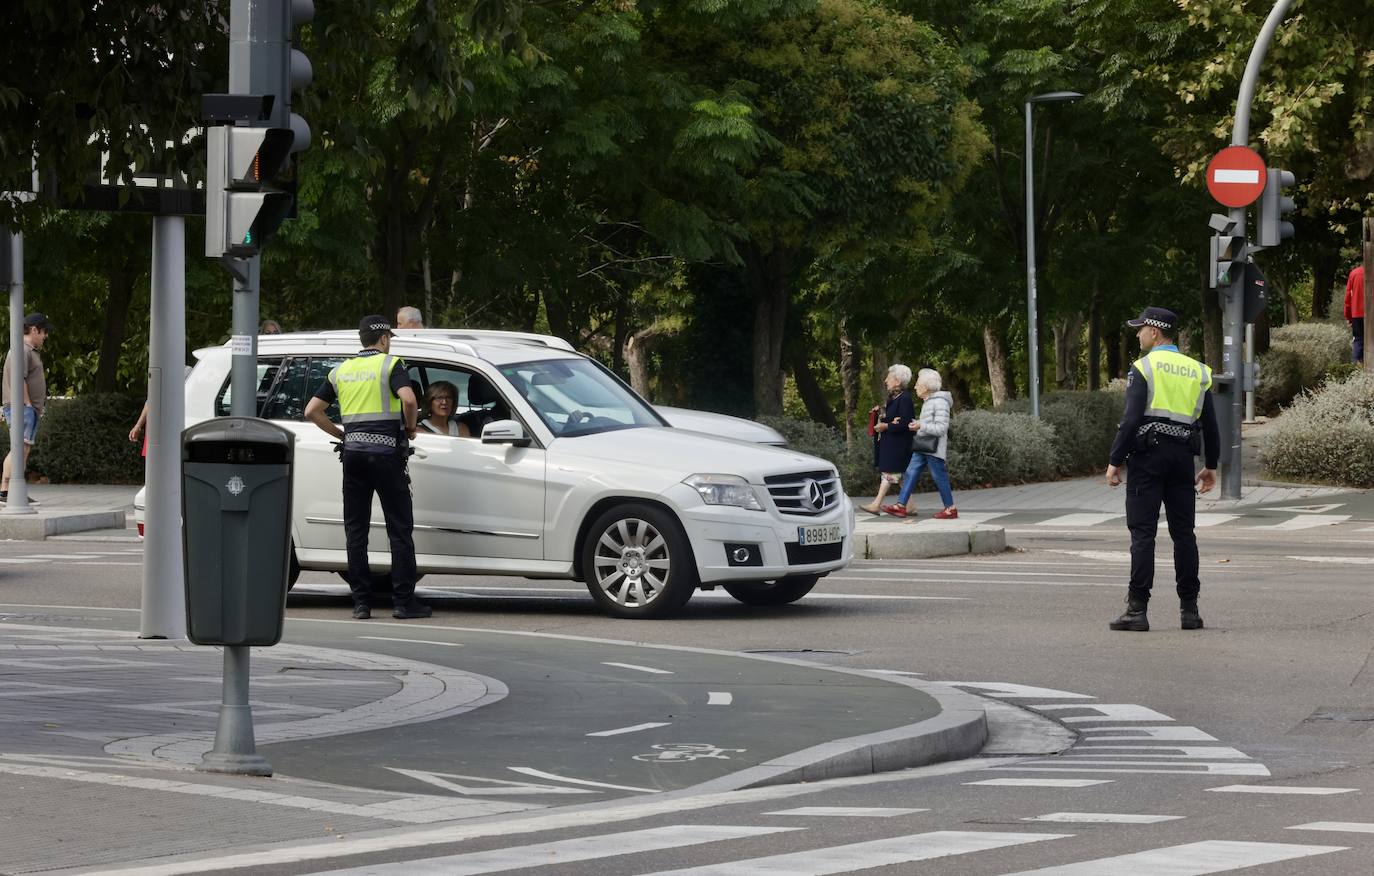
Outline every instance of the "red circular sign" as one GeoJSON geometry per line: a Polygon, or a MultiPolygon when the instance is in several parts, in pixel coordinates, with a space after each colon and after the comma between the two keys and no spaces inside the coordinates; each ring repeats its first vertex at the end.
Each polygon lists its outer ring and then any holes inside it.
{"type": "Polygon", "coordinates": [[[1266,179],[1266,168],[1263,158],[1252,149],[1242,146],[1230,146],[1217,153],[1207,167],[1206,176],[1207,188],[1216,201],[1228,207],[1238,208],[1247,206],[1259,198],[1265,187],[1266,179]]]}

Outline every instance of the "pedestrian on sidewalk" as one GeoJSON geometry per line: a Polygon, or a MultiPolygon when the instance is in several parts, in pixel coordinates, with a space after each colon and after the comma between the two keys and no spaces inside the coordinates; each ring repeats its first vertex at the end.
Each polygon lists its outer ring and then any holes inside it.
{"type": "Polygon", "coordinates": [[[359,330],[362,352],[333,369],[307,405],[304,416],[330,435],[342,439],[341,462],[343,469],[342,495],[349,582],[354,603],[353,618],[371,618],[372,577],[368,560],[368,543],[374,492],[380,500],[391,550],[393,617],[400,619],[431,617],[432,610],[415,598],[416,564],[413,536],[413,509],[407,465],[409,442],[416,437],[418,405],[404,361],[389,354],[393,328],[382,314],[363,317],[359,330]],[[341,430],[327,415],[328,406],[337,400],[344,426],[341,430]]]}
{"type": "Polygon", "coordinates": [[[1127,465],[1126,519],[1131,538],[1131,562],[1126,611],[1108,626],[1117,631],[1149,631],[1147,607],[1153,585],[1156,532],[1162,501],[1173,545],[1176,583],[1182,630],[1202,629],[1203,621],[1199,612],[1199,556],[1194,528],[1196,496],[1214,488],[1220,447],[1219,434],[1211,393],[1212,375],[1208,366],[1180,353],[1175,343],[1178,319],[1171,310],[1148,306],[1137,319],[1126,322],[1136,330],[1143,355],[1128,372],[1125,409],[1106,469],[1106,481],[1111,488],[1121,484],[1121,465],[1127,465]],[[1194,457],[1205,449],[1204,469],[1195,475],[1194,457]]]}
{"type": "Polygon", "coordinates": [[[883,507],[885,512],[898,517],[915,516],[915,509],[910,506],[910,499],[924,470],[928,468],[944,505],[943,509],[933,515],[935,519],[955,519],[959,516],[955,505],[945,462],[952,405],[952,397],[949,392],[941,390],[942,381],[938,371],[926,368],[918,372],[914,391],[923,400],[919,419],[910,424],[909,431],[913,432],[913,451],[904,476],[901,490],[897,503],[883,507]]]}
{"type": "Polygon", "coordinates": [[[911,454],[912,434],[908,427],[915,417],[914,404],[908,389],[912,375],[910,368],[901,364],[894,364],[887,371],[884,382],[887,397],[883,405],[874,406],[870,412],[870,429],[874,442],[874,462],[879,474],[878,494],[872,503],[860,508],[875,516],[881,513],[883,499],[894,485],[900,485],[902,474],[911,454]]]}
{"type": "Polygon", "coordinates": [[[1352,331],[1352,362],[1359,364],[1363,359],[1365,306],[1364,295],[1364,270],[1362,264],[1357,266],[1348,274],[1344,303],[1344,316],[1352,331]]]}
{"type": "MultiPolygon", "coordinates": [[[[7,425],[12,429],[16,427],[16,419],[23,430],[23,450],[22,473],[27,473],[27,462],[36,438],[38,422],[44,411],[46,400],[46,383],[44,366],[39,353],[54,326],[43,313],[35,312],[25,316],[23,331],[24,361],[23,366],[23,409],[22,418],[14,418],[10,393],[13,358],[13,349],[7,354],[3,367],[3,388],[0,392],[0,410],[7,425]]],[[[0,503],[7,503],[9,487],[13,470],[11,455],[7,453],[0,476],[0,503]]],[[[29,496],[28,504],[38,504],[29,496]]]]}

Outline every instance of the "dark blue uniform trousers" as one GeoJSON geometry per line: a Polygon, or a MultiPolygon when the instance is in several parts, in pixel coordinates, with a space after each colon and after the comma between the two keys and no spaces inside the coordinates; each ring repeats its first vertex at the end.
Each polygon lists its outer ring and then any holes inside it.
{"type": "Polygon", "coordinates": [[[1129,598],[1142,602],[1149,601],[1154,578],[1156,535],[1161,503],[1165,510],[1169,534],[1173,542],[1177,594],[1181,600],[1196,600],[1200,589],[1198,548],[1194,531],[1196,494],[1195,487],[1194,455],[1187,444],[1166,440],[1156,446],[1132,452],[1127,462],[1126,519],[1131,536],[1129,598]]]}
{"type": "Polygon", "coordinates": [[[405,457],[393,453],[370,453],[344,450],[342,454],[343,480],[343,510],[348,562],[348,577],[355,606],[368,604],[373,586],[367,554],[373,493],[380,499],[390,545],[393,603],[398,608],[406,606],[413,600],[416,580],[416,565],[413,538],[413,512],[405,457]]]}

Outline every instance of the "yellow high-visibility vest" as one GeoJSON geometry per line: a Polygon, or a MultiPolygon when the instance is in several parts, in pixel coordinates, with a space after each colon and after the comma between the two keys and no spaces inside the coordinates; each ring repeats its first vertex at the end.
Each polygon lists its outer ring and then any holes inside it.
{"type": "Polygon", "coordinates": [[[400,421],[404,418],[400,401],[390,386],[391,371],[398,359],[387,354],[377,353],[346,360],[330,372],[329,380],[336,390],[342,420],[345,426],[353,423],[395,420],[400,421]]]}
{"type": "Polygon", "coordinates": [[[1207,366],[1179,352],[1171,350],[1152,350],[1133,364],[1146,382],[1147,394],[1146,416],[1188,425],[1195,424],[1202,414],[1206,391],[1212,386],[1212,373],[1207,366]]]}

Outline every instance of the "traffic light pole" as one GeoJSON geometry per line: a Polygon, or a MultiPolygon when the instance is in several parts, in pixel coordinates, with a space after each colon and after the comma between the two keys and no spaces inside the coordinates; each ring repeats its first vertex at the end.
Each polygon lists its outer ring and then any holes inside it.
{"type": "MultiPolygon", "coordinates": [[[[1244,419],[1244,390],[1252,375],[1244,360],[1245,321],[1244,316],[1245,270],[1233,270],[1229,287],[1222,291],[1223,328],[1222,375],[1218,375],[1220,407],[1224,408],[1220,422],[1226,433],[1222,435],[1224,464],[1221,473],[1221,496],[1225,499],[1240,499],[1242,483],[1241,425],[1244,419]]],[[[1252,48],[1239,89],[1231,145],[1248,146],[1251,108],[1262,63],[1278,26],[1286,14],[1293,0],[1276,0],[1252,48]]],[[[1242,207],[1228,211],[1237,235],[1243,239],[1247,237],[1246,210],[1242,207]]]]}
{"type": "Polygon", "coordinates": [[[24,249],[22,232],[0,229],[0,246],[6,247],[3,259],[5,276],[0,278],[9,289],[10,349],[15,365],[11,370],[9,392],[11,400],[18,400],[19,404],[13,404],[9,437],[9,451],[12,469],[8,500],[2,514],[36,514],[28,502],[23,440],[23,425],[24,371],[18,364],[22,361],[21,354],[14,352],[24,350],[24,282],[23,271],[24,249]]]}

